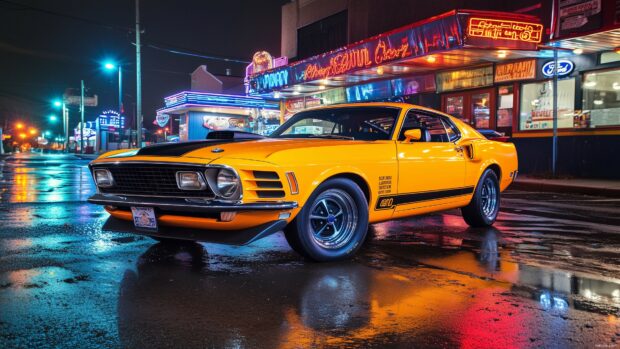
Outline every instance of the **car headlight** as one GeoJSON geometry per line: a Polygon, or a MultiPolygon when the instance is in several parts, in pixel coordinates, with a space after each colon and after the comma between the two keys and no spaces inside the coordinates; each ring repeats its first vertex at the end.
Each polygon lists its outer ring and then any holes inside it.
{"type": "Polygon", "coordinates": [[[235,172],[229,169],[220,169],[217,175],[216,180],[216,184],[218,195],[224,198],[229,198],[233,197],[238,190],[240,182],[239,178],[235,172]]]}
{"type": "Polygon", "coordinates": [[[204,190],[207,186],[205,180],[200,172],[190,171],[180,171],[176,173],[177,186],[182,190],[204,190]]]}
{"type": "Polygon", "coordinates": [[[96,185],[99,187],[104,188],[112,187],[114,184],[114,180],[112,175],[110,171],[106,169],[95,169],[93,172],[96,185]]]}

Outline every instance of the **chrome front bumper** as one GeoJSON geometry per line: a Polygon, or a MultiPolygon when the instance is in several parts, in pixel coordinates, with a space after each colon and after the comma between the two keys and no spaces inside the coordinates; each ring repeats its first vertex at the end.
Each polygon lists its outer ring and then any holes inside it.
{"type": "Polygon", "coordinates": [[[261,211],[278,211],[294,209],[298,207],[297,202],[269,202],[247,203],[229,203],[216,200],[187,199],[179,198],[144,197],[140,196],[125,196],[99,193],[89,197],[88,202],[100,205],[120,207],[128,208],[133,206],[150,207],[158,208],[163,210],[183,212],[203,212],[207,213],[220,212],[261,211]]]}

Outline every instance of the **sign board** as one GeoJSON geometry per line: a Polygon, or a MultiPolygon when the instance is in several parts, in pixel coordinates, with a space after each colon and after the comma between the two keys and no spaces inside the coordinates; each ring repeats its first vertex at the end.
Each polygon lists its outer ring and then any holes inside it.
{"type": "MultiPolygon", "coordinates": [[[[571,74],[575,66],[573,62],[567,59],[559,59],[558,62],[558,76],[563,77],[571,74]]],[[[550,78],[554,76],[555,72],[555,65],[554,61],[549,61],[544,64],[541,70],[544,76],[550,78]]]]}
{"type": "Polygon", "coordinates": [[[493,85],[493,66],[486,66],[478,68],[465,70],[461,70],[442,72],[436,73],[436,78],[437,92],[442,92],[454,90],[474,88],[493,85]]]}
{"type": "Polygon", "coordinates": [[[513,81],[533,79],[536,77],[536,61],[537,60],[533,59],[526,60],[506,63],[501,64],[497,64],[495,68],[495,76],[494,80],[496,83],[513,81]]]}
{"type": "Polygon", "coordinates": [[[121,129],[125,128],[125,117],[120,115],[119,113],[113,110],[106,110],[99,115],[97,120],[99,125],[100,130],[106,130],[113,132],[111,129],[121,129]]]}
{"type": "Polygon", "coordinates": [[[380,67],[387,64],[425,56],[467,46],[474,46],[479,48],[536,50],[538,43],[542,42],[543,27],[534,16],[517,16],[511,17],[520,20],[512,20],[510,15],[503,14],[501,18],[493,18],[493,13],[485,12],[490,18],[457,11],[399,28],[347,46],[282,67],[275,68],[252,75],[249,81],[249,92],[259,94],[271,92],[286,87],[332,77],[345,75],[380,67]],[[531,18],[531,22],[522,19],[531,18]]]}
{"type": "Polygon", "coordinates": [[[519,41],[533,43],[539,43],[542,41],[543,25],[535,23],[510,20],[486,18],[474,17],[470,17],[468,25],[468,36],[497,40],[519,41]]]}
{"type": "Polygon", "coordinates": [[[559,21],[560,19],[559,32],[560,36],[572,33],[591,31],[600,28],[602,25],[602,0],[559,0],[559,21]]]}
{"type": "Polygon", "coordinates": [[[169,121],[170,118],[170,114],[158,113],[155,120],[156,124],[160,127],[163,127],[167,125],[169,121]]]}
{"type": "MultiPolygon", "coordinates": [[[[68,106],[80,106],[81,98],[81,96],[77,95],[78,96],[72,95],[64,95],[63,98],[63,102],[68,106]]],[[[84,99],[84,105],[87,107],[96,107],[98,104],[98,97],[99,96],[96,95],[92,96],[85,96],[84,99]]]]}

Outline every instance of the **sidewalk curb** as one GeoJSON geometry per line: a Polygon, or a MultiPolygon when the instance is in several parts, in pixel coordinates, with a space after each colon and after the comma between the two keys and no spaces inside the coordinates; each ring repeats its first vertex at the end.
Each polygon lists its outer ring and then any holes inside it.
{"type": "Polygon", "coordinates": [[[601,187],[594,187],[570,185],[553,183],[545,183],[529,181],[524,182],[518,180],[509,187],[509,189],[513,189],[526,191],[549,192],[582,194],[620,198],[620,190],[618,189],[601,187]]]}

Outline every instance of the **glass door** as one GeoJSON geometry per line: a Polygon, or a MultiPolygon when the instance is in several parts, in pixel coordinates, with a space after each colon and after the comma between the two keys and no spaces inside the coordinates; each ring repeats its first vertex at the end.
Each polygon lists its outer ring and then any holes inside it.
{"type": "Polygon", "coordinates": [[[442,110],[447,113],[462,120],[475,128],[483,128],[487,129],[495,127],[495,92],[493,88],[488,88],[479,90],[461,92],[443,95],[442,102],[442,110]]]}
{"type": "Polygon", "coordinates": [[[512,129],[514,110],[514,85],[507,85],[503,86],[499,86],[498,89],[497,112],[496,126],[496,130],[504,133],[509,136],[513,135],[512,134],[512,129]]]}
{"type": "Polygon", "coordinates": [[[460,119],[469,124],[470,120],[469,116],[465,107],[466,103],[467,95],[463,93],[458,94],[446,95],[444,99],[443,111],[451,115],[460,119]]]}
{"type": "Polygon", "coordinates": [[[474,127],[478,129],[487,129],[491,128],[490,118],[491,116],[491,110],[490,106],[491,102],[491,93],[487,91],[488,92],[475,93],[471,95],[471,102],[472,114],[474,122],[474,127]]]}

